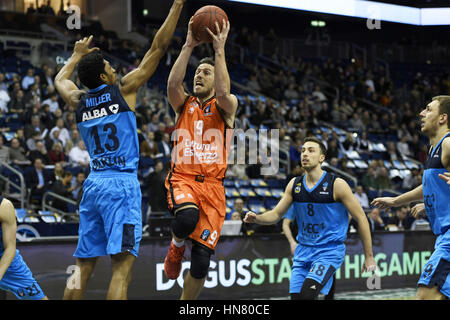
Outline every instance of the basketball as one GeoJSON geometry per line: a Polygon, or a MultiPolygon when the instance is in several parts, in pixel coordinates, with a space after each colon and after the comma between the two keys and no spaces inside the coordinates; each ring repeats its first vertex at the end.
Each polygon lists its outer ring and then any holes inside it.
{"type": "Polygon", "coordinates": [[[213,42],[212,38],[205,28],[209,28],[216,35],[216,29],[215,22],[218,22],[220,30],[222,30],[223,24],[222,20],[225,19],[226,22],[228,22],[228,17],[226,13],[220,8],[216,6],[212,5],[208,5],[201,8],[194,14],[194,18],[192,28],[193,34],[195,38],[199,41],[206,42],[213,42]]]}

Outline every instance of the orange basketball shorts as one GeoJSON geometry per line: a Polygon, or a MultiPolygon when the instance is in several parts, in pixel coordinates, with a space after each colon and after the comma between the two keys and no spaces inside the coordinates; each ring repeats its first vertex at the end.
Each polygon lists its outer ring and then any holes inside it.
{"type": "Polygon", "coordinates": [[[219,239],[221,230],[226,216],[226,203],[225,190],[222,181],[217,179],[183,174],[176,174],[169,173],[165,185],[168,191],[167,195],[169,210],[174,212],[187,205],[196,205],[199,210],[199,220],[194,231],[189,238],[202,244],[213,250],[214,250],[219,239]]]}

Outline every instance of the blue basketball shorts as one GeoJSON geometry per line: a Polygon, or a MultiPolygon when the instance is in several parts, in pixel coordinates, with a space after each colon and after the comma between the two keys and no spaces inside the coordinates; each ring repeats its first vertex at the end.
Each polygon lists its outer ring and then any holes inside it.
{"type": "Polygon", "coordinates": [[[17,250],[15,257],[3,277],[0,281],[0,289],[13,293],[18,299],[23,300],[41,300],[46,296],[33,276],[32,273],[26,264],[22,257],[17,250]]]}
{"type": "Polygon", "coordinates": [[[322,287],[321,293],[327,295],[332,287],[334,274],[344,261],[345,253],[345,245],[343,244],[337,244],[311,247],[311,246],[298,245],[294,254],[293,264],[290,283],[290,293],[300,293],[303,284],[306,278],[312,279],[319,283],[322,287]]]}
{"type": "Polygon", "coordinates": [[[440,292],[447,297],[450,298],[450,228],[447,232],[437,237],[435,245],[435,249],[429,260],[426,264],[417,285],[423,285],[429,287],[437,287],[440,292]]]}
{"type": "Polygon", "coordinates": [[[73,256],[79,258],[90,258],[109,255],[114,255],[125,252],[129,252],[137,258],[142,234],[141,193],[139,182],[136,175],[127,173],[95,174],[91,173],[84,183],[83,188],[83,196],[80,205],[79,212],[80,218],[78,246],[73,256]]]}

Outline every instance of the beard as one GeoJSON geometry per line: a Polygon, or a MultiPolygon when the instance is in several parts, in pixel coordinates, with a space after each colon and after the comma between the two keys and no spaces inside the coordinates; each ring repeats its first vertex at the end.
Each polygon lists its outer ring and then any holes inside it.
{"type": "Polygon", "coordinates": [[[212,88],[208,89],[202,87],[200,90],[195,90],[194,88],[194,95],[199,98],[202,99],[208,98],[214,94],[214,92],[212,88]]]}

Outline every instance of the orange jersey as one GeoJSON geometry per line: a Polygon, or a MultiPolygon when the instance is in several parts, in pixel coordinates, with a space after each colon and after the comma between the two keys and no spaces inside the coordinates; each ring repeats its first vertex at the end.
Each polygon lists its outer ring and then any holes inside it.
{"type": "Polygon", "coordinates": [[[231,140],[233,132],[226,124],[216,102],[215,96],[201,105],[197,98],[190,96],[185,103],[176,125],[173,138],[174,144],[171,169],[172,173],[194,175],[200,175],[211,178],[224,179],[227,169],[227,160],[231,140]]]}

